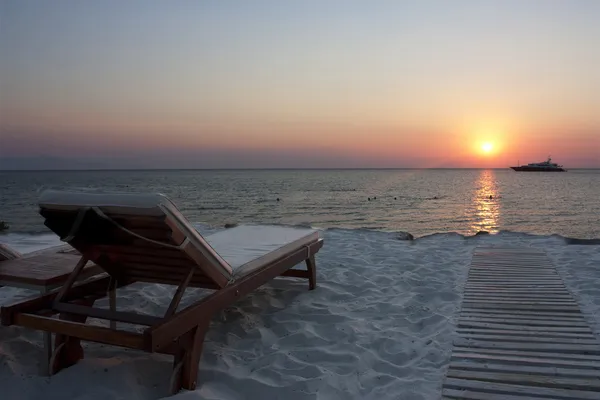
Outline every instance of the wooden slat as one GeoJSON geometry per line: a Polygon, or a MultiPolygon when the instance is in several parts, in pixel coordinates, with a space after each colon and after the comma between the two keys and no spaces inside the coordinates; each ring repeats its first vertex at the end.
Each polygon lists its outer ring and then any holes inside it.
{"type": "Polygon", "coordinates": [[[62,313],[66,313],[80,315],[86,315],[86,316],[114,321],[140,325],[151,326],[161,322],[162,318],[130,312],[118,311],[96,308],[73,304],[65,303],[54,304],[53,309],[62,313]]]}
{"type": "MultiPolygon", "coordinates": [[[[464,390],[492,395],[493,394],[504,396],[512,395],[531,396],[538,398],[554,399],[569,400],[598,400],[598,393],[588,391],[541,387],[512,384],[508,384],[474,380],[452,378],[448,378],[445,382],[445,388],[464,390]]],[[[499,400],[507,397],[495,397],[499,400]]],[[[489,395],[483,399],[490,399],[489,395]]],[[[526,399],[531,400],[531,398],[526,399]]]]}
{"type": "Polygon", "coordinates": [[[281,275],[284,276],[289,277],[304,278],[308,278],[309,274],[307,270],[303,270],[291,269],[287,271],[286,271],[281,275]]]}
{"type": "MultiPolygon", "coordinates": [[[[589,361],[600,362],[600,356],[588,354],[547,352],[542,352],[522,350],[491,349],[479,349],[476,351],[480,354],[486,354],[507,356],[530,357],[534,357],[554,359],[589,361]]],[[[467,347],[455,346],[454,351],[463,353],[470,352],[474,352],[473,349],[467,347]]]]}
{"type": "Polygon", "coordinates": [[[536,298],[540,297],[543,298],[556,299],[554,298],[562,299],[560,298],[572,299],[572,296],[566,291],[558,291],[544,292],[524,290],[519,290],[513,291],[506,289],[502,290],[486,290],[488,291],[480,290],[465,290],[464,295],[486,295],[498,297],[515,297],[528,298],[526,297],[536,298]]]}
{"type": "Polygon", "coordinates": [[[542,315],[524,315],[509,313],[495,313],[473,312],[463,311],[461,314],[462,317],[477,318],[490,318],[507,319],[505,318],[514,319],[534,320],[553,321],[574,321],[585,322],[585,320],[581,314],[575,313],[568,317],[550,317],[542,315]]]}
{"type": "MultiPolygon", "coordinates": [[[[535,400],[530,397],[524,397],[521,395],[513,395],[484,392],[468,390],[461,390],[444,388],[442,392],[442,400],[456,399],[471,400],[535,400]]],[[[559,400],[555,398],[550,398],[546,397],[545,400],[559,400]]],[[[541,398],[536,398],[536,400],[541,398]]]]}
{"type": "Polygon", "coordinates": [[[465,289],[490,289],[494,288],[509,289],[541,289],[539,290],[548,289],[556,290],[558,289],[567,291],[563,284],[552,284],[528,283],[510,284],[494,282],[492,283],[468,283],[465,285],[465,289]]]}
{"type": "Polygon", "coordinates": [[[509,325],[502,323],[492,323],[463,320],[459,322],[458,326],[461,327],[486,328],[495,329],[509,329],[513,330],[536,331],[561,332],[591,332],[591,328],[587,327],[553,326],[552,327],[546,326],[536,326],[521,324],[523,325],[509,325]]]}
{"type": "Polygon", "coordinates": [[[580,333],[558,332],[546,331],[542,329],[535,331],[527,331],[516,329],[511,330],[511,329],[500,330],[496,329],[474,328],[458,328],[456,332],[462,336],[477,333],[487,334],[508,335],[517,334],[522,336],[527,335],[527,336],[544,337],[567,338],[575,338],[594,339],[595,337],[591,331],[588,333],[580,333]]]}
{"type": "Polygon", "coordinates": [[[450,378],[463,379],[471,379],[479,381],[489,382],[506,383],[520,385],[542,386],[548,388],[571,389],[589,391],[596,391],[598,396],[600,396],[600,380],[595,379],[575,378],[570,378],[554,376],[542,376],[527,374],[506,373],[498,372],[487,372],[460,370],[455,370],[451,368],[446,375],[450,378]]]}
{"type": "Polygon", "coordinates": [[[461,361],[451,361],[449,368],[456,370],[464,370],[485,372],[518,373],[534,375],[540,375],[564,377],[577,377],[596,378],[600,382],[600,370],[594,369],[567,368],[555,366],[539,366],[507,365],[500,363],[488,362],[480,363],[461,361]]]}
{"type": "Polygon", "coordinates": [[[144,335],[122,331],[118,331],[103,327],[87,325],[86,324],[29,314],[23,314],[19,313],[15,315],[15,324],[28,328],[46,331],[58,334],[70,335],[84,340],[141,350],[145,349],[144,335]]]}
{"type": "Polygon", "coordinates": [[[520,356],[497,354],[488,354],[470,351],[466,352],[455,351],[452,355],[452,360],[471,360],[475,365],[475,362],[496,363],[505,363],[513,366],[522,365],[534,365],[555,367],[583,369],[590,369],[600,371],[600,361],[590,360],[562,359],[555,357],[551,354],[545,357],[541,356],[520,356]]]}
{"type": "Polygon", "coordinates": [[[481,283],[488,284],[490,283],[495,284],[518,285],[520,284],[527,285],[550,284],[563,285],[562,280],[558,278],[545,278],[533,279],[516,277],[497,279],[498,278],[489,277],[485,278],[481,277],[469,277],[469,282],[473,284],[481,283]]]}
{"type": "Polygon", "coordinates": [[[572,353],[591,354],[600,355],[600,345],[598,344],[591,345],[585,344],[580,345],[564,344],[558,344],[536,343],[532,342],[528,343],[518,342],[494,342],[478,340],[471,340],[464,338],[459,338],[454,340],[454,345],[457,346],[468,347],[472,349],[478,348],[491,349],[497,349],[516,350],[561,353],[561,352],[572,353]]]}
{"type": "MultiPolygon", "coordinates": [[[[18,313],[24,313],[47,309],[50,309],[58,292],[50,292],[50,293],[12,304],[6,306],[2,306],[1,311],[3,325],[10,325],[14,324],[14,316],[18,313]]],[[[74,285],[68,293],[63,298],[64,301],[69,301],[87,296],[104,297],[106,294],[106,290],[110,282],[110,278],[106,276],[96,278],[90,281],[74,285]]],[[[127,281],[119,281],[118,288],[132,283],[127,281]]]]}
{"type": "Polygon", "coordinates": [[[535,304],[576,304],[573,299],[565,296],[561,298],[544,296],[520,296],[516,295],[508,296],[497,295],[493,293],[489,293],[487,296],[483,294],[476,295],[466,293],[463,298],[464,300],[475,301],[494,302],[526,303],[532,302],[535,304]]]}
{"type": "Polygon", "coordinates": [[[576,305],[571,306],[563,305],[559,306],[553,305],[523,304],[504,304],[496,302],[481,302],[463,301],[463,305],[467,306],[471,308],[488,309],[507,309],[518,310],[545,311],[575,312],[579,313],[580,311],[576,305]]]}
{"type": "Polygon", "coordinates": [[[589,327],[585,321],[567,321],[545,320],[523,319],[502,318],[472,317],[464,316],[459,319],[459,323],[466,322],[477,322],[486,323],[486,322],[499,324],[500,323],[507,325],[536,326],[551,327],[589,327]]]}
{"type": "MultiPolygon", "coordinates": [[[[82,257],[77,255],[45,251],[32,256],[27,256],[20,258],[0,262],[0,280],[8,284],[13,284],[17,285],[24,284],[43,288],[48,286],[63,285],[81,258],[82,257]]],[[[102,269],[97,265],[89,263],[83,270],[80,276],[88,277],[102,273],[102,269]]]]}
{"type": "Polygon", "coordinates": [[[567,338],[547,337],[536,335],[506,334],[501,335],[477,333],[463,333],[461,336],[466,339],[473,340],[504,342],[550,343],[577,344],[585,344],[598,345],[598,343],[594,337],[590,337],[586,339],[572,338],[567,338]]]}
{"type": "MultiPolygon", "coordinates": [[[[528,315],[549,317],[578,317],[582,315],[581,313],[559,312],[542,312],[538,311],[518,310],[511,310],[510,313],[516,315],[528,315]]],[[[488,309],[483,310],[469,307],[463,307],[461,311],[464,312],[483,312],[487,314],[503,314],[507,312],[506,310],[502,310],[488,309]]]]}
{"type": "Polygon", "coordinates": [[[567,298],[557,298],[553,297],[549,298],[544,296],[522,296],[498,295],[491,293],[487,296],[483,295],[479,295],[465,294],[463,299],[466,300],[480,302],[490,302],[513,303],[542,302],[545,304],[555,304],[559,305],[564,304],[574,304],[574,300],[567,298]]]}

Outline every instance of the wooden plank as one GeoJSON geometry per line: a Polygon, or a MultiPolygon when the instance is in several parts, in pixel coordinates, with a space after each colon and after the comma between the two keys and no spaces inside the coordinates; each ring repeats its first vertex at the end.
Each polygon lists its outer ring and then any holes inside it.
{"type": "MultiPolygon", "coordinates": [[[[509,314],[517,315],[521,315],[528,316],[526,315],[549,317],[571,317],[575,318],[584,315],[580,313],[576,313],[552,312],[545,312],[522,310],[511,310],[509,314]]],[[[483,310],[469,307],[463,307],[461,312],[470,312],[492,314],[502,314],[506,313],[506,310],[487,309],[483,310]]]]}
{"type": "Polygon", "coordinates": [[[463,301],[463,305],[471,308],[488,309],[503,309],[526,310],[530,310],[535,311],[540,310],[567,312],[574,312],[579,313],[580,311],[576,305],[572,306],[560,305],[562,306],[550,305],[522,304],[503,304],[495,302],[479,302],[463,301]]]}
{"type": "MultiPolygon", "coordinates": [[[[58,292],[50,292],[50,293],[11,304],[1,308],[2,320],[2,325],[10,325],[14,323],[14,315],[17,313],[37,312],[46,308],[50,308],[58,292]]],[[[79,299],[83,297],[95,295],[97,299],[106,295],[105,291],[108,286],[110,281],[110,277],[105,276],[96,278],[90,281],[74,285],[69,292],[65,294],[64,301],[69,301],[79,299]]],[[[133,282],[119,281],[118,287],[125,286],[133,282]]]]}
{"type": "Polygon", "coordinates": [[[511,254],[512,255],[502,256],[474,257],[472,261],[472,265],[486,265],[509,266],[520,266],[533,267],[544,266],[553,267],[552,263],[548,259],[547,257],[525,257],[518,256],[511,254]],[[519,257],[519,259],[514,258],[519,257]]]}
{"type": "Polygon", "coordinates": [[[495,276],[518,275],[542,275],[557,276],[559,275],[555,269],[531,269],[518,267],[512,268],[485,268],[471,267],[469,270],[469,275],[491,275],[495,276]]]}
{"type": "Polygon", "coordinates": [[[530,326],[524,325],[509,325],[496,323],[492,323],[468,321],[461,321],[458,323],[458,327],[465,328],[485,328],[503,330],[512,330],[535,331],[560,332],[569,332],[576,333],[574,332],[585,333],[593,333],[589,327],[563,327],[565,326],[557,327],[530,326]]]}
{"type": "Polygon", "coordinates": [[[467,282],[464,289],[491,289],[495,288],[508,289],[538,289],[542,290],[546,289],[557,290],[557,289],[566,291],[564,284],[553,284],[543,283],[545,284],[537,283],[500,283],[496,282],[490,283],[475,283],[467,282]]]}
{"type": "MultiPolygon", "coordinates": [[[[505,383],[521,385],[541,386],[549,388],[555,388],[573,390],[595,391],[600,392],[600,380],[594,379],[576,378],[553,376],[544,376],[495,372],[490,372],[470,371],[449,369],[446,375],[450,378],[463,379],[471,379],[486,382],[505,383]]],[[[600,396],[599,392],[595,395],[600,396]]]]}
{"type": "Polygon", "coordinates": [[[476,286],[471,285],[478,285],[484,284],[484,287],[479,289],[489,290],[498,289],[538,289],[536,288],[545,289],[551,289],[563,291],[568,292],[562,283],[557,285],[551,286],[545,283],[530,282],[524,281],[519,282],[513,281],[511,282],[499,281],[495,281],[481,282],[473,283],[475,282],[469,282],[465,285],[465,289],[472,289],[476,286]]]}
{"type": "Polygon", "coordinates": [[[550,264],[539,262],[535,262],[531,262],[519,263],[502,263],[480,262],[471,263],[471,267],[481,269],[493,270],[500,269],[510,269],[533,270],[557,270],[550,264]]]}
{"type": "Polygon", "coordinates": [[[511,313],[494,313],[472,312],[464,311],[460,313],[462,317],[479,318],[498,318],[502,319],[506,318],[513,319],[538,320],[551,321],[574,321],[585,322],[583,315],[574,313],[571,317],[550,317],[542,315],[522,315],[511,313]]]}
{"type": "Polygon", "coordinates": [[[600,370],[600,361],[588,360],[561,359],[554,357],[524,356],[520,356],[497,354],[485,354],[477,352],[462,351],[456,351],[451,355],[452,360],[461,360],[466,359],[473,360],[474,365],[477,361],[482,362],[505,363],[511,365],[534,365],[567,368],[574,368],[578,370],[585,369],[600,370]]]}
{"type": "Polygon", "coordinates": [[[532,273],[536,272],[547,273],[557,273],[557,271],[554,267],[548,266],[541,266],[519,265],[471,265],[469,272],[470,271],[477,271],[494,273],[499,272],[509,271],[520,272],[532,273]]]}
{"type": "Polygon", "coordinates": [[[464,295],[485,295],[507,297],[530,297],[559,298],[563,298],[572,299],[573,297],[566,291],[549,291],[543,292],[527,290],[512,290],[508,289],[500,290],[473,290],[469,289],[464,291],[464,295]]]}
{"type": "Polygon", "coordinates": [[[521,278],[517,277],[505,278],[498,278],[488,277],[484,278],[474,277],[469,277],[468,281],[471,284],[480,284],[484,283],[499,284],[525,284],[529,285],[534,284],[536,285],[541,284],[558,284],[563,285],[562,279],[558,278],[539,278],[535,279],[531,278],[521,278]]]}
{"type": "Polygon", "coordinates": [[[111,261],[121,263],[128,264],[147,265],[149,264],[159,266],[167,270],[172,267],[187,268],[197,265],[183,253],[181,257],[165,256],[160,253],[155,255],[146,253],[142,254],[114,253],[109,253],[111,261]]]}
{"type": "MultiPolygon", "coordinates": [[[[487,354],[507,356],[529,357],[546,358],[554,359],[573,360],[600,362],[600,356],[589,354],[568,353],[548,352],[544,352],[521,350],[495,349],[483,349],[477,349],[477,353],[482,354],[487,354]]],[[[457,346],[453,349],[460,353],[467,353],[474,352],[472,348],[457,346]]]]}
{"type": "Polygon", "coordinates": [[[591,354],[600,355],[600,344],[588,345],[557,344],[537,343],[507,342],[496,342],[475,340],[471,340],[462,338],[454,339],[454,345],[462,347],[467,347],[473,349],[479,348],[490,349],[496,349],[515,350],[543,352],[564,353],[568,353],[591,354]]]}
{"type": "Polygon", "coordinates": [[[458,328],[457,333],[464,336],[465,335],[475,333],[505,335],[517,334],[523,336],[547,337],[564,338],[596,339],[593,333],[579,333],[557,332],[547,332],[542,330],[534,331],[525,331],[517,329],[512,330],[508,329],[502,330],[496,329],[474,328],[458,328]]]}
{"type": "Polygon", "coordinates": [[[509,301],[531,301],[538,302],[538,301],[549,302],[568,303],[577,304],[572,297],[567,295],[553,296],[548,296],[547,294],[537,295],[529,294],[531,295],[519,294],[504,294],[491,292],[486,294],[482,294],[464,293],[463,299],[468,300],[476,300],[488,301],[497,300],[502,302],[509,301]]]}
{"type": "Polygon", "coordinates": [[[15,314],[15,324],[23,327],[76,337],[85,340],[106,344],[135,349],[144,350],[145,348],[144,336],[140,334],[129,332],[113,330],[108,328],[96,326],[86,325],[86,324],[29,314],[19,314],[15,314]]]}
{"type": "MultiPolygon", "coordinates": [[[[534,398],[530,397],[524,397],[520,395],[513,395],[484,392],[468,390],[462,390],[443,388],[442,393],[442,400],[451,399],[476,400],[538,400],[543,399],[538,397],[534,398]]],[[[561,400],[555,397],[552,398],[548,397],[544,397],[543,400],[561,400]]]]}
{"type": "Polygon", "coordinates": [[[572,299],[574,298],[564,291],[560,292],[540,292],[532,290],[532,291],[515,292],[499,290],[489,290],[486,292],[481,292],[465,291],[464,296],[470,295],[468,296],[486,295],[496,297],[534,298],[555,299],[572,299]]]}
{"type": "Polygon", "coordinates": [[[485,322],[497,324],[511,325],[528,326],[553,327],[588,327],[588,324],[584,320],[578,321],[558,321],[549,319],[547,320],[522,319],[504,318],[478,317],[462,316],[459,319],[459,324],[463,322],[478,322],[485,323],[485,322]]]}
{"type": "Polygon", "coordinates": [[[490,279],[502,281],[503,280],[532,280],[537,282],[551,280],[561,280],[560,276],[556,274],[530,273],[525,274],[525,273],[512,272],[500,273],[488,273],[482,272],[480,273],[471,271],[468,275],[469,281],[473,280],[490,279]]]}
{"type": "Polygon", "coordinates": [[[306,270],[291,269],[286,271],[280,276],[303,278],[308,278],[310,273],[306,270]]]}
{"type": "Polygon", "coordinates": [[[170,259],[175,260],[190,261],[189,257],[180,250],[174,249],[172,248],[155,246],[151,248],[137,246],[128,244],[116,245],[98,245],[90,246],[90,248],[100,253],[111,254],[120,257],[149,257],[155,260],[158,259],[170,259]]]}
{"type": "MultiPolygon", "coordinates": [[[[178,281],[166,282],[164,278],[147,276],[145,277],[141,277],[136,281],[139,282],[159,284],[175,286],[178,284],[178,281]]],[[[212,282],[198,281],[193,278],[189,285],[191,287],[208,289],[213,290],[218,290],[221,288],[212,282]]]]}
{"type": "Polygon", "coordinates": [[[485,372],[516,373],[535,375],[541,375],[563,377],[574,377],[597,378],[600,382],[600,370],[593,369],[566,368],[550,366],[538,366],[508,365],[500,363],[495,363],[489,360],[481,363],[461,361],[451,361],[449,368],[457,370],[465,370],[485,372]]]}
{"type": "Polygon", "coordinates": [[[556,274],[551,274],[539,275],[535,272],[527,274],[522,274],[517,272],[495,273],[489,272],[485,272],[477,273],[479,272],[470,271],[468,275],[469,280],[488,279],[512,280],[525,279],[535,279],[539,281],[556,280],[561,281],[560,275],[556,274]]]}
{"type": "Polygon", "coordinates": [[[490,269],[501,268],[509,268],[544,269],[556,269],[553,265],[546,260],[527,260],[521,263],[507,262],[496,262],[488,260],[472,260],[471,266],[479,268],[486,268],[490,269]]]}
{"type": "Polygon", "coordinates": [[[546,305],[569,306],[578,307],[577,303],[572,300],[568,300],[562,301],[558,300],[554,301],[550,300],[526,299],[518,299],[498,298],[465,297],[463,301],[465,302],[478,303],[487,303],[508,304],[531,305],[546,305]]]}
{"type": "Polygon", "coordinates": [[[535,265],[530,263],[520,264],[511,264],[505,263],[499,264],[495,264],[476,262],[474,263],[472,262],[470,267],[473,269],[477,269],[493,271],[497,270],[506,269],[531,270],[552,271],[556,271],[556,269],[553,265],[549,264],[537,263],[535,265]]]}
{"type": "Polygon", "coordinates": [[[542,272],[537,271],[525,273],[526,272],[510,271],[501,271],[493,272],[475,271],[471,270],[468,275],[469,280],[474,279],[487,279],[487,278],[500,280],[505,279],[529,279],[540,280],[557,279],[561,279],[560,275],[556,273],[542,272]]]}
{"type": "Polygon", "coordinates": [[[533,290],[529,291],[517,292],[505,291],[496,289],[494,290],[488,290],[486,294],[486,292],[481,292],[465,291],[463,296],[477,296],[486,295],[494,297],[521,298],[534,298],[553,299],[572,299],[574,298],[564,291],[560,292],[541,292],[533,290]]]}
{"type": "Polygon", "coordinates": [[[576,390],[569,390],[558,388],[548,388],[511,384],[483,381],[452,378],[447,378],[443,387],[461,390],[476,391],[484,393],[504,395],[511,395],[534,396],[537,398],[544,396],[551,399],[556,398],[563,400],[598,400],[598,393],[588,391],[576,390]]]}
{"type": "Polygon", "coordinates": [[[494,300],[503,301],[540,301],[558,303],[576,303],[573,299],[567,296],[560,297],[543,295],[531,295],[527,296],[515,295],[505,295],[490,293],[487,296],[483,294],[473,294],[465,293],[464,299],[469,300],[475,301],[479,300],[488,301],[494,300]]]}
{"type": "Polygon", "coordinates": [[[141,314],[130,312],[118,311],[114,311],[107,309],[96,308],[74,304],[62,303],[62,302],[53,306],[53,309],[62,313],[66,313],[78,315],[85,315],[90,317],[104,319],[112,321],[122,322],[139,325],[151,326],[161,322],[164,319],[154,316],[141,314]]]}
{"type": "Polygon", "coordinates": [[[462,338],[472,340],[488,340],[502,342],[502,341],[509,342],[545,343],[579,344],[584,344],[599,345],[594,336],[586,339],[572,338],[567,338],[545,337],[537,335],[504,334],[504,335],[473,333],[466,333],[461,335],[462,338]]]}

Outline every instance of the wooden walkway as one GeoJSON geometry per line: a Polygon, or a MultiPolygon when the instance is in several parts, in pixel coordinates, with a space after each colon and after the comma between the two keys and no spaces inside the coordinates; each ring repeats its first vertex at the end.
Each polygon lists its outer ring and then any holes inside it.
{"type": "Polygon", "coordinates": [[[476,248],[468,277],[451,360],[442,391],[442,397],[446,399],[516,400],[535,399],[600,399],[600,343],[595,337],[574,299],[565,287],[555,268],[543,251],[530,248],[488,248],[476,248]]]}

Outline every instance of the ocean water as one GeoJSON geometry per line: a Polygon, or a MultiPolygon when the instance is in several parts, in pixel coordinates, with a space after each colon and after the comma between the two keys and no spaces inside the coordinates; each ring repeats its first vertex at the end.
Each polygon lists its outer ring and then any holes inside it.
{"type": "Polygon", "coordinates": [[[170,196],[191,222],[214,226],[243,222],[307,225],[323,228],[344,228],[411,232],[415,237],[438,233],[456,232],[465,235],[472,235],[479,231],[497,232],[508,231],[542,235],[556,234],[576,238],[600,238],[600,170],[575,170],[564,173],[519,173],[508,170],[168,170],[136,171],[80,171],[0,172],[0,219],[11,225],[8,233],[0,234],[0,242],[7,241],[9,235],[37,235],[48,232],[37,212],[37,200],[41,191],[48,188],[55,189],[160,192],[170,196]]]}

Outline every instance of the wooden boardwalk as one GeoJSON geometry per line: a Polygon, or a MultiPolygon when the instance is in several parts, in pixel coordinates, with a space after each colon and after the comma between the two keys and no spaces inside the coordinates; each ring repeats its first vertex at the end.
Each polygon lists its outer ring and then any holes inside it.
{"type": "Polygon", "coordinates": [[[543,251],[530,248],[476,248],[469,272],[450,364],[442,390],[442,397],[446,399],[516,400],[535,399],[600,399],[600,343],[595,337],[574,299],[565,287],[555,268],[543,251]]]}

